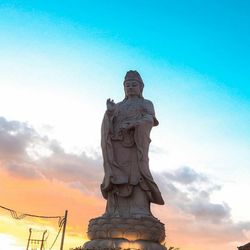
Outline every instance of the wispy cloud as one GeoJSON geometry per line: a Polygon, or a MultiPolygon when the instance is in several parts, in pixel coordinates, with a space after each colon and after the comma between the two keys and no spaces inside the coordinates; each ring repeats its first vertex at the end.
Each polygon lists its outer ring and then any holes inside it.
{"type": "Polygon", "coordinates": [[[98,188],[102,175],[102,164],[100,158],[93,159],[89,157],[83,152],[79,155],[68,153],[65,152],[60,143],[54,140],[50,140],[48,137],[39,135],[30,125],[16,121],[8,121],[2,117],[0,119],[0,144],[1,166],[7,170],[13,175],[28,178],[44,178],[52,180],[54,179],[62,181],[82,190],[88,190],[92,192],[98,188]]]}
{"type": "MultiPolygon", "coordinates": [[[[244,242],[248,240],[245,233],[250,229],[250,221],[240,222],[234,222],[231,217],[231,208],[226,202],[222,201],[220,203],[212,201],[211,197],[213,193],[219,191],[222,187],[216,183],[207,176],[202,173],[199,173],[190,167],[184,166],[177,169],[171,172],[164,172],[155,174],[156,181],[159,185],[167,204],[169,211],[168,215],[161,214],[168,226],[169,221],[178,225],[175,229],[176,236],[181,242],[186,240],[183,234],[185,231],[186,236],[193,239],[199,237],[197,243],[206,245],[205,244],[209,243],[209,248],[203,247],[203,249],[211,249],[211,244],[219,244],[221,248],[230,247],[230,244],[236,244],[236,242],[244,242]]],[[[189,243],[185,242],[184,244],[186,247],[189,243]]]]}

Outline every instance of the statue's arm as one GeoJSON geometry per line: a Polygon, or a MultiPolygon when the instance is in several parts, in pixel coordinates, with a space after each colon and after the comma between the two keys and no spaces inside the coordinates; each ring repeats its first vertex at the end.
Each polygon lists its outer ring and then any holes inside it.
{"type": "Polygon", "coordinates": [[[119,104],[115,104],[115,102],[109,98],[106,102],[106,106],[107,108],[103,118],[101,130],[101,144],[104,162],[104,164],[105,174],[110,173],[112,172],[110,168],[110,162],[113,159],[112,146],[110,142],[110,136],[113,132],[113,120],[115,112],[116,106],[119,104]]]}
{"type": "Polygon", "coordinates": [[[143,105],[144,109],[142,120],[146,121],[144,122],[148,122],[152,123],[152,126],[157,126],[159,123],[157,119],[156,119],[154,107],[152,102],[148,100],[145,100],[143,105]]]}
{"type": "Polygon", "coordinates": [[[139,119],[135,119],[133,122],[125,123],[121,126],[124,126],[120,129],[130,129],[144,124],[148,124],[152,126],[158,125],[158,122],[155,117],[154,107],[152,102],[148,100],[144,100],[143,106],[142,115],[139,119]],[[154,122],[157,121],[157,124],[154,122]]]}

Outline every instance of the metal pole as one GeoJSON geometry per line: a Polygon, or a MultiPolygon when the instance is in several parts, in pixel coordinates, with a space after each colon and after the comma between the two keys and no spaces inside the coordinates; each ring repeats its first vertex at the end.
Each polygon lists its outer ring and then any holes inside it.
{"type": "Polygon", "coordinates": [[[30,227],[29,232],[29,236],[26,250],[28,250],[31,236],[32,230],[30,227]]]}
{"type": "Polygon", "coordinates": [[[68,210],[66,210],[65,213],[63,227],[62,237],[61,242],[60,250],[63,250],[63,246],[64,242],[65,233],[67,221],[68,210]]]}
{"type": "Polygon", "coordinates": [[[44,239],[45,235],[47,232],[47,231],[46,229],[43,233],[43,236],[42,237],[40,250],[43,250],[44,248],[44,239]]]}

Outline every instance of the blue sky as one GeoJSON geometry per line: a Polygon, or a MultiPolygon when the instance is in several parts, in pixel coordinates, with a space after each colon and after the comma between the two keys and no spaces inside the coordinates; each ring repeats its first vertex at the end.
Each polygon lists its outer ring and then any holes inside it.
{"type": "Polygon", "coordinates": [[[73,1],[72,4],[67,1],[37,1],[34,3],[30,1],[11,1],[13,4],[4,4],[4,0],[2,6],[7,6],[14,9],[28,13],[32,15],[40,14],[58,23],[65,22],[80,26],[84,30],[88,30],[91,35],[104,40],[120,43],[142,50],[156,58],[163,59],[167,59],[175,65],[189,66],[205,74],[211,75],[224,82],[228,80],[242,82],[240,79],[247,80],[246,74],[242,74],[248,69],[247,58],[249,54],[249,34],[248,29],[250,20],[248,16],[250,5],[249,1],[207,1],[203,2],[199,1],[179,1],[177,5],[174,1],[131,1],[114,3],[114,1],[73,1]],[[235,80],[234,75],[238,76],[235,80]]]}
{"type": "MultiPolygon", "coordinates": [[[[178,1],[178,5],[175,1],[132,1],[120,2],[108,1],[73,1],[72,3],[68,1],[37,1],[34,3],[30,1],[11,1],[13,4],[5,4],[14,9],[36,16],[37,14],[45,16],[53,22],[60,23],[68,22],[73,25],[79,28],[78,35],[84,38],[84,31],[88,30],[88,35],[107,43],[116,43],[135,48],[156,59],[166,60],[170,63],[178,67],[189,67],[201,73],[209,76],[232,88],[241,88],[249,93],[249,89],[246,84],[249,80],[247,72],[249,69],[248,61],[249,53],[249,11],[250,5],[249,1],[195,1],[178,1]]],[[[32,31],[36,34],[40,31],[32,31]]]]}
{"type": "Polygon", "coordinates": [[[157,171],[175,170],[182,166],[187,166],[200,173],[204,173],[222,188],[210,197],[213,202],[228,203],[234,221],[248,221],[250,206],[246,206],[244,198],[240,199],[238,194],[249,189],[250,117],[250,32],[250,2],[245,0],[237,1],[134,1],[0,1],[0,115],[10,120],[25,121],[35,127],[37,131],[59,141],[67,152],[79,153],[83,150],[92,158],[100,155],[100,125],[105,107],[105,101],[109,96],[117,101],[123,99],[122,81],[127,70],[136,69],[140,72],[145,83],[144,97],[153,101],[160,124],[152,133],[151,167],[157,171]]]}

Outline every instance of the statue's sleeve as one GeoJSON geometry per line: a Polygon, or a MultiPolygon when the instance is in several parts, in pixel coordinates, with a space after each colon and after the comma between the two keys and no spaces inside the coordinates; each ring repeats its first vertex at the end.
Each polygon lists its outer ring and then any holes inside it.
{"type": "Polygon", "coordinates": [[[112,175],[111,163],[113,160],[113,152],[112,145],[110,139],[110,132],[112,121],[112,116],[106,111],[102,122],[101,133],[101,145],[103,157],[103,159],[104,173],[105,173],[102,185],[101,186],[102,193],[105,199],[106,198],[107,200],[107,194],[106,190],[109,188],[110,182],[110,178],[112,175]]]}
{"type": "Polygon", "coordinates": [[[143,104],[144,111],[143,116],[143,120],[147,121],[152,122],[153,126],[157,126],[159,123],[157,119],[156,118],[153,104],[152,102],[148,100],[144,100],[144,106],[143,104]]]}

